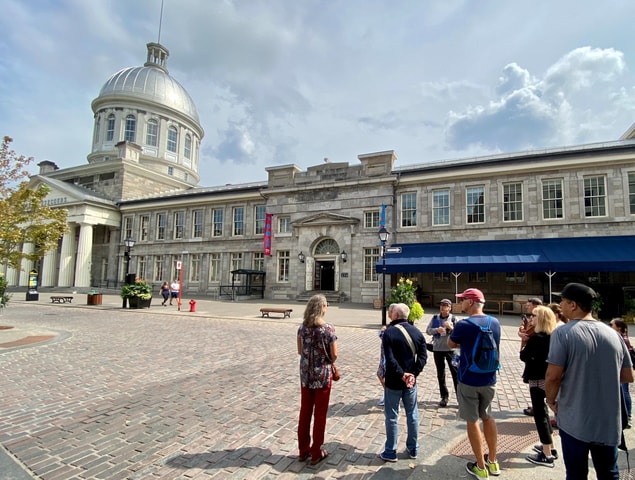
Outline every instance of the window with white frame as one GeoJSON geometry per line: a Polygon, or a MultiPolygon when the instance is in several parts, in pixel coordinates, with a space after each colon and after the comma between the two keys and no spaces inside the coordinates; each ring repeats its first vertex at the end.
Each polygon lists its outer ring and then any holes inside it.
{"type": "Polygon", "coordinates": [[[150,146],[158,146],[158,124],[157,120],[151,119],[147,121],[146,130],[146,144],[150,146]]]}
{"type": "Polygon", "coordinates": [[[559,219],[563,218],[563,181],[560,179],[548,179],[542,181],[542,201],[543,219],[559,219]]]}
{"type": "Polygon", "coordinates": [[[131,142],[135,142],[136,136],[136,119],[134,115],[131,114],[126,117],[125,127],[125,131],[124,140],[131,142]]]}
{"type": "Polygon", "coordinates": [[[174,174],[174,167],[170,166],[168,166],[167,171],[167,172],[169,176],[173,176],[174,174]]]}
{"type": "Polygon", "coordinates": [[[380,247],[372,247],[370,248],[364,248],[364,255],[363,259],[364,263],[364,271],[363,282],[376,282],[378,279],[378,274],[376,271],[376,266],[379,260],[380,256],[380,247]]]}
{"type": "Polygon", "coordinates": [[[212,235],[215,237],[219,237],[223,235],[223,209],[214,209],[212,212],[212,223],[213,223],[212,227],[213,231],[212,235]]]}
{"type": "Polygon", "coordinates": [[[628,176],[628,185],[629,197],[630,213],[631,215],[635,214],[635,173],[629,173],[628,176]]]}
{"type": "Polygon", "coordinates": [[[232,232],[233,236],[240,236],[244,235],[244,207],[233,207],[233,230],[232,232]]]}
{"type": "Polygon", "coordinates": [[[158,213],[156,219],[156,240],[165,240],[166,236],[166,223],[167,217],[165,213],[158,213]]]}
{"type": "Polygon", "coordinates": [[[484,272],[469,272],[468,275],[468,282],[471,283],[486,283],[487,281],[487,274],[484,272]]]}
{"type": "Polygon", "coordinates": [[[438,283],[449,283],[450,281],[450,273],[446,272],[433,272],[433,282],[438,283]]]}
{"type": "Polygon", "coordinates": [[[380,216],[380,212],[376,210],[374,211],[364,211],[364,228],[375,229],[379,229],[380,216]]]}
{"type": "Polygon", "coordinates": [[[256,235],[263,235],[265,231],[266,207],[265,205],[259,205],[254,207],[254,213],[255,220],[254,225],[254,231],[256,235]]]}
{"type": "Polygon", "coordinates": [[[115,123],[115,116],[114,114],[110,114],[107,119],[106,132],[106,141],[113,141],[114,139],[115,123]]]}
{"type": "Polygon", "coordinates": [[[291,222],[290,217],[286,216],[284,217],[279,217],[278,220],[278,232],[281,233],[290,233],[291,231],[291,222]]]}
{"type": "Polygon", "coordinates": [[[417,224],[416,220],[417,214],[417,210],[416,206],[417,196],[416,192],[411,192],[409,193],[405,193],[401,195],[401,227],[407,227],[416,226],[417,224]]]}
{"type": "MultiPolygon", "coordinates": [[[[241,252],[233,252],[231,253],[230,262],[230,272],[236,270],[242,269],[243,267],[243,253],[241,252]]],[[[237,276],[236,281],[240,281],[240,276],[237,276]]]]}
{"type": "Polygon", "coordinates": [[[433,225],[437,226],[440,225],[450,225],[450,193],[449,189],[433,190],[433,204],[432,209],[433,225]]]}
{"type": "Polygon", "coordinates": [[[142,279],[146,279],[147,277],[147,261],[145,256],[141,255],[137,257],[137,276],[142,279]]]}
{"type": "Polygon", "coordinates": [[[157,282],[162,282],[168,280],[164,278],[164,271],[163,260],[162,256],[155,256],[154,259],[154,281],[157,282]]]}
{"type": "Polygon", "coordinates": [[[147,215],[142,215],[141,217],[140,215],[139,230],[139,239],[142,241],[147,241],[149,232],[148,233],[149,221],[149,216],[147,215]]]}
{"type": "Polygon", "coordinates": [[[475,186],[466,188],[466,221],[468,224],[479,223],[485,223],[484,202],[484,186],[475,186]]]}
{"type": "Polygon", "coordinates": [[[252,264],[252,268],[255,270],[260,271],[264,271],[265,269],[265,259],[264,252],[255,252],[253,255],[252,264]]]}
{"type": "Polygon", "coordinates": [[[192,212],[192,238],[203,238],[203,210],[197,210],[192,212]]]}
{"type": "Polygon", "coordinates": [[[133,217],[129,216],[125,217],[124,216],[123,229],[123,238],[120,240],[124,241],[129,238],[133,238],[133,217]]]}
{"type": "Polygon", "coordinates": [[[190,254],[189,282],[199,282],[200,280],[201,258],[201,254],[190,254]]]}
{"type": "Polygon", "coordinates": [[[606,216],[606,195],[605,176],[590,176],[584,178],[584,195],[585,217],[599,217],[606,216]]]}
{"type": "Polygon", "coordinates": [[[278,265],[278,269],[277,282],[289,282],[289,275],[290,251],[278,251],[277,254],[278,265]]]}
{"type": "Polygon", "coordinates": [[[166,147],[169,152],[172,152],[177,153],[178,132],[175,126],[170,126],[168,129],[167,143],[166,147]]]}
{"type": "Polygon", "coordinates": [[[526,273],[524,272],[506,272],[505,275],[505,280],[507,283],[522,284],[526,283],[526,273]]]}
{"type": "Polygon", "coordinates": [[[221,282],[221,257],[219,253],[209,253],[209,282],[221,282]]]}
{"type": "Polygon", "coordinates": [[[182,210],[174,213],[174,234],[173,239],[184,239],[185,214],[182,210]]]}
{"type": "Polygon", "coordinates": [[[173,273],[172,278],[178,280],[176,281],[181,281],[181,270],[183,267],[182,255],[178,254],[180,255],[173,255],[172,258],[172,271],[173,273]],[[180,262],[181,266],[181,269],[177,269],[177,267],[180,262]]]}
{"type": "Polygon", "coordinates": [[[185,158],[190,159],[191,159],[192,142],[192,138],[190,134],[187,134],[185,137],[184,154],[185,158]]]}
{"type": "Polygon", "coordinates": [[[503,185],[503,208],[504,214],[503,221],[523,221],[523,208],[522,187],[522,183],[507,183],[503,185]]]}

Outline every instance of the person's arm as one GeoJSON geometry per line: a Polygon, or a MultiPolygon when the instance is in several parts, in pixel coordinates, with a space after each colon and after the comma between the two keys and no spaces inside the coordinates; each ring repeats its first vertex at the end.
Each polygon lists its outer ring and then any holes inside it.
{"type": "Polygon", "coordinates": [[[302,340],[300,336],[298,334],[297,339],[297,350],[298,354],[301,354],[302,348],[302,340]]]}
{"type": "Polygon", "coordinates": [[[556,413],[558,409],[557,401],[557,397],[560,387],[564,370],[564,367],[553,364],[549,364],[545,376],[545,392],[546,402],[549,408],[556,413]]]}
{"type": "Polygon", "coordinates": [[[432,327],[434,320],[434,316],[430,321],[426,329],[426,334],[433,336],[436,332],[432,327]]]}
{"type": "Polygon", "coordinates": [[[338,352],[337,343],[338,342],[334,341],[330,343],[330,359],[332,363],[336,363],[335,362],[338,357],[338,352]]]}
{"type": "Polygon", "coordinates": [[[448,336],[447,342],[448,346],[452,349],[457,348],[461,345],[457,343],[452,340],[450,336],[448,336]]]}
{"type": "Polygon", "coordinates": [[[628,367],[626,368],[622,368],[620,371],[620,383],[633,383],[634,381],[633,369],[628,367]]]}

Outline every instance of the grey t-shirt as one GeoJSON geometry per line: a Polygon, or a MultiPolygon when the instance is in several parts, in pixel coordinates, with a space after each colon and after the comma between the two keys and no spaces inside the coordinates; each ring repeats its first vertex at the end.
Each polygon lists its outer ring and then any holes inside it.
{"type": "Polygon", "coordinates": [[[614,446],[619,444],[621,435],[620,370],[632,366],[631,360],[625,345],[618,333],[605,324],[599,321],[574,320],[555,329],[551,336],[550,349],[547,362],[564,368],[563,375],[558,397],[558,424],[561,429],[580,441],[614,446]]]}

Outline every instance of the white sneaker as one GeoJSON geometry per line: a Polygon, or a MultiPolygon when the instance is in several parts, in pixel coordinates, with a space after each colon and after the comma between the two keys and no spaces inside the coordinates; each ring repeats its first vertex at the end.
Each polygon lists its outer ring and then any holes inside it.
{"type": "Polygon", "coordinates": [[[384,406],[384,398],[383,396],[379,399],[378,404],[378,406],[384,406]]]}

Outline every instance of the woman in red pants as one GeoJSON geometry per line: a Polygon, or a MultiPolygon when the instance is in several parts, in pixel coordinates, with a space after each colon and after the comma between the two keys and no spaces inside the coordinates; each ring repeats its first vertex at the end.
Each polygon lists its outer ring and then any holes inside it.
{"type": "Polygon", "coordinates": [[[332,365],[337,358],[337,347],[334,327],[323,320],[328,304],[326,298],[322,295],[314,295],[308,302],[305,310],[303,323],[299,328],[297,334],[297,348],[300,358],[301,402],[298,427],[299,461],[304,461],[311,457],[311,464],[315,465],[328,456],[328,452],[321,447],[324,441],[326,422],[332,382],[332,365]],[[310,424],[313,416],[313,443],[311,444],[310,424]]]}

